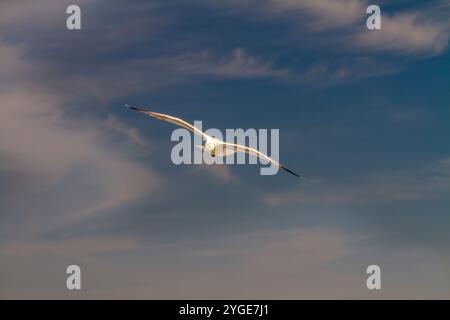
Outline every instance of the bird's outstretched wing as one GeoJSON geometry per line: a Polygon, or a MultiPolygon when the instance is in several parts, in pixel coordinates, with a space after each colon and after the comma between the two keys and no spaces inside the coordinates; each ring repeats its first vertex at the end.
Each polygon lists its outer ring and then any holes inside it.
{"type": "Polygon", "coordinates": [[[272,159],[268,156],[261,152],[257,150],[243,145],[235,144],[224,142],[223,145],[227,148],[231,149],[237,152],[242,152],[250,154],[263,159],[269,162],[275,166],[280,169],[282,169],[300,178],[305,179],[299,175],[272,159]]]}
{"type": "Polygon", "coordinates": [[[147,110],[135,107],[125,104],[125,106],[131,109],[148,115],[155,118],[176,124],[202,137],[209,137],[197,128],[189,123],[179,118],[178,118],[163,114],[154,112],[147,110]]]}

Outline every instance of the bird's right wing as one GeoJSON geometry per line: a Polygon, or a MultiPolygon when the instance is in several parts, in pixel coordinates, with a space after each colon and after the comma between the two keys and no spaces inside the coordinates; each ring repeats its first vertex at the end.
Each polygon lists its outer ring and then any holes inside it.
{"type": "Polygon", "coordinates": [[[263,153],[258,150],[242,145],[231,143],[224,142],[223,145],[227,148],[231,149],[237,152],[242,152],[250,154],[254,156],[262,158],[276,167],[284,170],[300,178],[305,179],[283,165],[272,159],[270,157],[263,153]]]}
{"type": "Polygon", "coordinates": [[[147,110],[135,107],[125,104],[125,106],[131,109],[148,115],[155,118],[176,124],[202,137],[209,137],[197,128],[189,123],[179,118],[178,118],[163,114],[154,112],[147,110]]]}

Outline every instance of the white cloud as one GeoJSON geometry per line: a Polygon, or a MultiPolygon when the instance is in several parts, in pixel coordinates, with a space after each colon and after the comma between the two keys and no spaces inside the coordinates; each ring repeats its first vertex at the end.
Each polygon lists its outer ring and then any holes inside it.
{"type": "MultiPolygon", "coordinates": [[[[221,2],[222,5],[237,6],[256,13],[260,13],[273,19],[284,20],[303,29],[306,23],[307,31],[320,32],[333,30],[334,41],[354,50],[359,50],[363,48],[369,52],[389,52],[401,54],[424,55],[433,55],[441,53],[448,47],[450,26],[446,15],[442,15],[442,10],[449,10],[441,7],[432,7],[426,10],[417,9],[393,14],[383,11],[382,5],[382,29],[373,31],[366,28],[365,20],[368,16],[365,11],[370,2],[363,0],[297,0],[237,1],[232,0],[221,2]]],[[[294,34],[293,38],[296,42],[298,39],[294,34]]]]}
{"type": "MultiPolygon", "coordinates": [[[[48,92],[45,84],[33,81],[33,70],[22,57],[23,48],[0,42],[0,55],[2,59],[2,74],[9,80],[1,79],[0,98],[2,102],[0,122],[0,155],[3,160],[1,171],[9,176],[9,180],[15,180],[19,176],[25,181],[15,188],[13,183],[6,186],[8,199],[2,198],[5,204],[20,200],[23,216],[14,216],[20,223],[13,233],[9,225],[7,233],[18,236],[21,230],[25,233],[39,234],[103,211],[129,202],[156,190],[163,180],[149,168],[141,164],[125,153],[120,146],[104,139],[111,127],[103,126],[74,117],[67,117],[63,107],[69,100],[48,92]]],[[[137,141],[141,141],[136,132],[127,128],[126,132],[137,141]]],[[[2,212],[7,215],[6,208],[1,208],[2,212]]],[[[115,122],[114,131],[119,126],[115,122]]],[[[121,129],[126,129],[122,124],[121,129]]]]}
{"type": "Polygon", "coordinates": [[[358,47],[372,51],[387,51],[396,52],[402,54],[427,54],[431,55],[440,54],[448,48],[450,26],[446,23],[434,19],[433,15],[428,15],[418,12],[411,12],[409,13],[402,13],[390,16],[386,14],[382,16],[382,29],[373,32],[364,30],[356,33],[353,38],[358,47]]]}

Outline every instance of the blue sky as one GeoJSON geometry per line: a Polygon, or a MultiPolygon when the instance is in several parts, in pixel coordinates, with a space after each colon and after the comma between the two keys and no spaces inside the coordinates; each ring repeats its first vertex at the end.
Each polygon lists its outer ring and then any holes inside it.
{"type": "Polygon", "coordinates": [[[67,1],[3,1],[0,5],[0,92],[2,102],[0,126],[0,298],[446,298],[450,297],[450,260],[448,255],[450,218],[449,73],[450,2],[446,1],[377,1],[382,11],[382,30],[369,31],[365,25],[367,1],[295,0],[237,1],[76,1],[82,11],[82,31],[68,31],[65,27],[67,1]],[[123,103],[135,104],[191,121],[202,120],[204,128],[280,128],[280,162],[310,178],[302,182],[283,172],[273,176],[259,176],[259,166],[175,166],[170,160],[172,126],[124,109],[123,103]],[[65,267],[78,263],[84,274],[82,292],[65,291],[65,267]],[[382,291],[374,292],[365,289],[366,266],[378,263],[382,271],[382,291]]]}

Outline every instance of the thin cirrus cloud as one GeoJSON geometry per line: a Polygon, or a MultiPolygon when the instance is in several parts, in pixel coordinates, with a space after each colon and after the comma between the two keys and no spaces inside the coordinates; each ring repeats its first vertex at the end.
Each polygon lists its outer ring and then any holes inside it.
{"type": "Polygon", "coordinates": [[[211,51],[205,51],[194,53],[186,53],[178,55],[166,57],[161,57],[148,61],[152,64],[162,66],[174,72],[195,76],[207,76],[224,79],[240,79],[263,78],[276,78],[286,76],[289,71],[284,69],[279,69],[273,66],[273,62],[264,61],[249,54],[245,49],[237,47],[233,49],[229,55],[218,55],[211,51]]]}
{"type": "Polygon", "coordinates": [[[376,59],[369,57],[357,57],[352,59],[338,59],[332,62],[325,60],[314,64],[302,72],[298,73],[295,77],[296,81],[307,84],[314,83],[319,83],[323,86],[330,85],[342,84],[361,79],[366,78],[382,76],[392,74],[400,71],[403,67],[386,62],[378,61],[376,59]]]}
{"type": "MultiPolygon", "coordinates": [[[[127,58],[113,65],[101,65],[96,67],[94,72],[88,72],[81,73],[76,70],[67,71],[65,65],[62,69],[49,67],[44,73],[39,72],[39,79],[48,83],[54,92],[72,98],[85,99],[95,99],[104,106],[110,100],[123,96],[124,91],[128,94],[141,92],[145,90],[155,92],[171,85],[181,85],[205,79],[209,79],[217,81],[228,80],[244,80],[267,79],[281,81],[295,77],[288,69],[278,68],[272,60],[261,59],[249,53],[245,49],[237,47],[226,54],[221,54],[211,50],[205,50],[190,52],[175,53],[170,55],[159,55],[142,58],[127,58]],[[48,80],[48,73],[52,75],[48,80]],[[62,76],[65,81],[60,81],[62,76]]],[[[124,131],[113,118],[106,125],[111,125],[117,129],[124,131]]]]}
{"type": "Polygon", "coordinates": [[[334,61],[320,61],[304,69],[282,68],[277,67],[275,61],[267,60],[251,55],[247,50],[238,47],[233,49],[229,55],[219,55],[211,50],[192,53],[192,52],[166,57],[151,58],[143,61],[130,61],[129,65],[139,70],[152,69],[165,70],[166,74],[173,74],[172,79],[177,79],[176,75],[182,75],[189,78],[206,78],[218,80],[255,79],[269,79],[294,84],[315,84],[319,83],[324,86],[350,82],[363,78],[382,76],[398,72],[403,67],[379,61],[370,57],[358,57],[351,59],[342,59],[334,61]]]}
{"type": "Polygon", "coordinates": [[[364,49],[368,52],[388,52],[400,54],[425,55],[433,55],[442,53],[448,46],[450,27],[446,18],[442,14],[442,10],[449,10],[445,7],[431,7],[427,10],[415,9],[393,14],[382,10],[382,30],[371,31],[367,29],[365,23],[367,17],[366,10],[370,3],[366,1],[352,0],[335,1],[331,0],[269,0],[262,3],[258,1],[235,1],[231,0],[227,5],[244,7],[249,11],[258,12],[273,19],[284,20],[300,27],[305,25],[305,17],[308,28],[318,32],[333,31],[346,45],[358,50],[364,49]]]}

